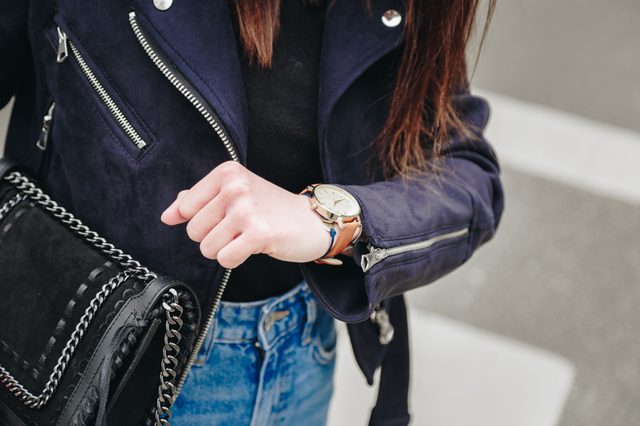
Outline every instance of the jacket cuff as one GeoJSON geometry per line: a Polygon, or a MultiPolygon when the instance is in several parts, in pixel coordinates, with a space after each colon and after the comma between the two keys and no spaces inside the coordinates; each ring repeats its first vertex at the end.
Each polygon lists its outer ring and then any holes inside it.
{"type": "MultiPolygon", "coordinates": [[[[343,265],[334,265],[318,264],[311,262],[301,263],[300,266],[303,277],[322,305],[329,312],[338,320],[348,323],[355,323],[367,320],[373,311],[375,303],[370,302],[371,296],[365,284],[365,275],[353,257],[338,254],[335,258],[342,259],[343,265]]],[[[354,255],[360,244],[358,241],[354,249],[354,255]]]]}

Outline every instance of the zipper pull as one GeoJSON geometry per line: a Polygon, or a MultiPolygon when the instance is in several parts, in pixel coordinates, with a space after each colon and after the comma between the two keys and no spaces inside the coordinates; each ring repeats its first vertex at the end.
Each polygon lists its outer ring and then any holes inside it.
{"type": "Polygon", "coordinates": [[[367,246],[369,253],[365,254],[361,256],[361,268],[365,273],[372,267],[387,257],[387,249],[379,247],[375,247],[370,242],[367,246]]]}
{"type": "Polygon", "coordinates": [[[378,304],[374,309],[374,310],[371,314],[370,319],[373,323],[377,325],[379,329],[379,342],[384,345],[389,344],[392,340],[394,336],[394,328],[390,322],[388,312],[378,304]]]}
{"type": "Polygon", "coordinates": [[[57,62],[60,63],[64,62],[68,56],[68,49],[67,36],[65,32],[59,27],[57,28],[58,36],[57,62]]]}
{"type": "Polygon", "coordinates": [[[55,102],[52,102],[48,110],[47,114],[43,117],[42,128],[39,136],[36,142],[36,146],[43,151],[46,150],[52,119],[53,121],[53,114],[55,107],[55,102]]]}

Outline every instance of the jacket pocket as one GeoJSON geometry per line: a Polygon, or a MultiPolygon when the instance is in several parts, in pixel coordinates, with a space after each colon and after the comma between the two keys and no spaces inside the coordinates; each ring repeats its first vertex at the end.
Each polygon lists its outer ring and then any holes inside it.
{"type": "Polygon", "coordinates": [[[400,254],[414,251],[423,250],[430,248],[439,243],[463,237],[469,235],[469,228],[467,227],[452,231],[441,233],[419,241],[406,244],[388,247],[380,247],[376,246],[371,243],[367,244],[368,253],[361,256],[360,263],[361,269],[365,272],[369,271],[374,265],[391,256],[395,256],[400,254]]]}
{"type": "Polygon", "coordinates": [[[82,47],[79,41],[60,16],[56,16],[46,32],[50,43],[54,49],[58,66],[62,67],[69,66],[73,68],[96,96],[92,99],[100,104],[99,110],[105,115],[118,137],[117,139],[134,160],[139,160],[152,144],[150,133],[138,122],[134,124],[132,118],[134,113],[111,83],[110,79],[106,76],[82,47]]]}

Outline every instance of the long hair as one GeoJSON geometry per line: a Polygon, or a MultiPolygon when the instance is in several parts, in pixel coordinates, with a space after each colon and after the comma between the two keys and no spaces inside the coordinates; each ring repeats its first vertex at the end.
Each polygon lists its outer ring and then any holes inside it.
{"type": "MultiPolygon", "coordinates": [[[[399,174],[404,178],[409,177],[412,172],[428,170],[437,171],[438,162],[453,130],[471,136],[472,132],[460,118],[452,103],[452,95],[467,84],[466,48],[472,33],[480,0],[407,0],[402,52],[391,96],[389,111],[382,129],[373,141],[374,153],[380,161],[385,179],[399,174]]],[[[270,67],[276,39],[278,35],[281,0],[228,0],[234,3],[242,44],[250,61],[256,61],[261,67],[270,67]]],[[[480,44],[482,46],[497,0],[488,0],[487,14],[480,44]]],[[[373,0],[363,0],[363,6],[370,15],[373,0]]],[[[310,4],[317,4],[320,0],[304,0],[310,4]]]]}

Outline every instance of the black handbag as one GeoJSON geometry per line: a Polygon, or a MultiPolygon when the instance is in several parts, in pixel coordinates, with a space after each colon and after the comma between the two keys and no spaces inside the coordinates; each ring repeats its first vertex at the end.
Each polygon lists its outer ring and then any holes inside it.
{"type": "Polygon", "coordinates": [[[49,197],[17,163],[0,158],[0,383],[0,425],[135,425],[169,424],[172,407],[202,341],[199,337],[200,309],[197,298],[187,284],[152,272],[98,235],[49,197]]]}

